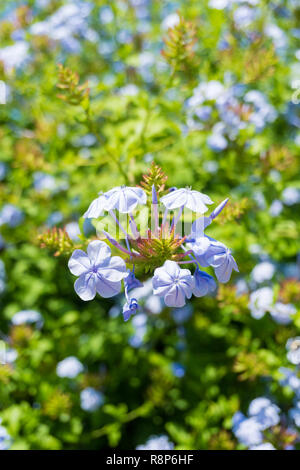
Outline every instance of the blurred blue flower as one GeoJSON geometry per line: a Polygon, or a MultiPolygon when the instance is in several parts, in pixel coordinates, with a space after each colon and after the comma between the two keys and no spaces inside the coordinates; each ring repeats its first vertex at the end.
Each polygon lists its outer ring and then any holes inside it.
{"type": "Polygon", "coordinates": [[[0,450],[7,450],[10,448],[12,441],[11,437],[8,433],[5,427],[1,425],[1,418],[0,420],[0,450]]]}
{"type": "Polygon", "coordinates": [[[280,215],[283,209],[283,205],[281,201],[277,199],[275,199],[270,206],[269,211],[269,212],[272,217],[276,217],[280,215]]]}
{"type": "Polygon", "coordinates": [[[268,428],[277,425],[280,420],[279,412],[280,414],[280,409],[268,399],[264,397],[259,397],[251,401],[248,411],[249,416],[254,417],[259,425],[261,430],[264,430],[268,428]]]}
{"type": "Polygon", "coordinates": [[[251,312],[252,318],[259,319],[263,317],[267,311],[270,311],[274,303],[273,297],[274,297],[273,289],[269,287],[263,287],[251,293],[250,296],[249,308],[251,312]]]}
{"type": "Polygon", "coordinates": [[[272,308],[270,309],[270,313],[273,319],[279,324],[286,325],[284,324],[289,324],[292,320],[292,316],[296,314],[298,312],[297,311],[296,307],[292,304],[285,304],[281,302],[276,302],[272,308]]]}
{"type": "Polygon", "coordinates": [[[172,261],[165,261],[163,266],[155,269],[152,281],[154,294],[163,297],[166,305],[170,307],[182,307],[185,303],[185,297],[191,298],[194,285],[194,281],[193,277],[188,269],[180,269],[176,262],[172,261]]]}
{"type": "Polygon", "coordinates": [[[37,327],[40,328],[43,326],[43,318],[41,314],[37,311],[33,310],[23,310],[14,314],[11,320],[12,324],[14,325],[29,324],[36,323],[37,327]]]}
{"type": "Polygon", "coordinates": [[[282,199],[283,203],[289,206],[296,204],[300,202],[300,189],[298,188],[292,187],[288,187],[284,189],[282,193],[282,199]]]}
{"type": "Polygon", "coordinates": [[[0,181],[2,181],[5,177],[7,173],[7,166],[4,162],[0,162],[0,181]]]}
{"type": "Polygon", "coordinates": [[[77,222],[73,221],[74,222],[69,222],[69,223],[65,225],[65,229],[69,237],[72,241],[77,242],[80,240],[79,237],[81,233],[79,225],[77,222]]]}
{"type": "Polygon", "coordinates": [[[179,363],[172,363],[172,371],[175,377],[180,378],[184,377],[185,373],[185,368],[179,363]]]}
{"type": "Polygon", "coordinates": [[[11,204],[5,204],[2,208],[0,212],[0,226],[5,224],[12,228],[14,228],[18,226],[22,223],[24,219],[24,215],[22,211],[15,206],[11,204]]]}
{"type": "Polygon", "coordinates": [[[61,361],[57,364],[56,371],[57,375],[62,378],[76,378],[82,371],[83,373],[84,368],[83,364],[74,356],[70,356],[61,361]]]}
{"type": "Polygon", "coordinates": [[[170,443],[168,436],[164,435],[159,435],[161,436],[151,436],[144,445],[140,445],[136,447],[136,450],[172,450],[174,449],[174,445],[171,441],[170,443]]]}
{"type": "Polygon", "coordinates": [[[263,443],[258,445],[252,446],[248,449],[251,450],[276,450],[274,446],[270,443],[266,442],[263,443]]]}
{"type": "Polygon", "coordinates": [[[0,294],[1,294],[5,291],[6,285],[6,274],[4,262],[0,259],[0,294]]]}
{"type": "Polygon", "coordinates": [[[83,410],[89,412],[93,412],[100,408],[104,402],[104,397],[103,393],[100,392],[91,387],[87,387],[80,392],[80,405],[83,410]]]}
{"type": "Polygon", "coordinates": [[[26,62],[29,58],[29,46],[26,42],[21,40],[16,42],[14,44],[1,49],[0,50],[0,60],[4,65],[5,71],[10,72],[14,69],[22,67],[26,62]]]}
{"type": "Polygon", "coordinates": [[[297,376],[296,372],[291,369],[285,367],[281,367],[280,366],[279,371],[283,376],[284,377],[279,380],[280,385],[289,387],[298,395],[300,395],[300,378],[297,376]]]}
{"type": "Polygon", "coordinates": [[[273,276],[275,272],[275,268],[274,264],[268,261],[266,261],[258,264],[254,267],[251,273],[251,276],[253,280],[257,283],[262,283],[262,282],[270,280],[273,276]]]}
{"type": "Polygon", "coordinates": [[[89,243],[87,250],[87,254],[81,250],[75,250],[72,255],[69,261],[68,266],[72,274],[79,277],[75,282],[74,287],[76,292],[82,300],[88,301],[93,299],[97,293],[101,296],[105,298],[111,297],[119,293],[121,289],[121,280],[128,276],[125,263],[123,259],[117,256],[111,257],[111,249],[104,241],[96,240],[89,243]]]}
{"type": "Polygon", "coordinates": [[[300,402],[297,402],[295,407],[290,410],[289,413],[289,414],[291,418],[295,423],[297,427],[300,427],[300,402]]]}
{"type": "Polygon", "coordinates": [[[148,316],[143,313],[138,313],[140,314],[135,315],[132,320],[132,327],[133,325],[135,331],[133,335],[129,338],[129,343],[132,347],[137,348],[141,347],[144,342],[144,338],[146,334],[147,330],[147,324],[148,318],[146,317],[148,316]]]}
{"type": "Polygon", "coordinates": [[[247,418],[242,415],[242,418],[240,412],[239,412],[233,416],[233,432],[239,441],[241,443],[247,446],[257,445],[262,443],[263,437],[260,427],[255,417],[247,418]]]}
{"type": "Polygon", "coordinates": [[[55,226],[63,221],[63,214],[59,211],[55,211],[49,215],[47,219],[46,224],[48,227],[52,227],[55,226]]]}
{"type": "Polygon", "coordinates": [[[175,309],[172,310],[171,313],[174,320],[177,324],[180,324],[186,322],[191,316],[193,312],[193,308],[191,304],[189,303],[183,307],[175,309]]]}
{"type": "Polygon", "coordinates": [[[291,363],[296,365],[300,364],[300,336],[288,339],[288,340],[286,344],[286,348],[288,352],[287,354],[287,358],[291,363]]]}
{"type": "Polygon", "coordinates": [[[255,20],[257,16],[258,10],[249,7],[245,5],[242,5],[235,10],[233,15],[234,17],[234,21],[237,27],[244,28],[248,26],[255,20]]]}

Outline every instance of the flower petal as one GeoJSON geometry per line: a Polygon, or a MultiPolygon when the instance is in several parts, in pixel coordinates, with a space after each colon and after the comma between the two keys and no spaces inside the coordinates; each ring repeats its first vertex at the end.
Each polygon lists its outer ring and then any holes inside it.
{"type": "Polygon", "coordinates": [[[95,275],[92,273],[88,273],[86,274],[82,274],[75,282],[74,286],[75,290],[78,295],[82,300],[87,301],[94,299],[94,298],[96,294],[96,286],[95,275]]]}
{"type": "Polygon", "coordinates": [[[101,297],[106,298],[112,297],[116,295],[120,292],[121,288],[121,282],[112,282],[106,279],[102,276],[101,275],[99,276],[98,274],[96,284],[96,288],[98,293],[101,297]]]}
{"type": "Polygon", "coordinates": [[[128,272],[126,268],[126,264],[122,258],[118,256],[113,256],[106,265],[102,267],[100,266],[98,270],[98,273],[107,280],[111,282],[118,282],[128,277],[128,272]]]}
{"type": "Polygon", "coordinates": [[[104,194],[107,199],[106,204],[107,210],[111,210],[116,209],[122,213],[128,213],[133,211],[138,204],[145,204],[147,197],[145,193],[141,188],[131,187],[123,186],[125,187],[116,187],[104,194]]]}
{"type": "Polygon", "coordinates": [[[181,207],[185,205],[187,200],[186,190],[184,188],[180,188],[182,189],[175,190],[169,193],[161,198],[161,201],[165,206],[168,210],[172,210],[181,207]]]}
{"type": "Polygon", "coordinates": [[[173,278],[179,276],[180,274],[180,269],[177,263],[174,261],[166,260],[163,266],[163,267],[168,274],[173,278]]]}
{"type": "Polygon", "coordinates": [[[91,242],[90,242],[87,248],[87,252],[91,262],[94,266],[101,266],[102,264],[106,264],[109,259],[111,255],[111,250],[109,246],[103,241],[99,240],[95,240],[91,242]]]}
{"type": "Polygon", "coordinates": [[[101,196],[92,201],[92,202],[87,210],[82,217],[87,218],[97,218],[104,214],[103,213],[105,209],[105,205],[106,199],[102,194],[101,196]]]}
{"type": "Polygon", "coordinates": [[[183,290],[177,285],[172,287],[169,291],[164,297],[165,304],[170,307],[183,307],[185,304],[185,296],[183,290]]]}
{"type": "Polygon", "coordinates": [[[83,250],[77,249],[72,253],[72,255],[70,259],[69,258],[68,266],[70,270],[73,275],[79,276],[84,273],[87,273],[90,268],[91,268],[91,264],[89,259],[87,255],[83,250]]]}

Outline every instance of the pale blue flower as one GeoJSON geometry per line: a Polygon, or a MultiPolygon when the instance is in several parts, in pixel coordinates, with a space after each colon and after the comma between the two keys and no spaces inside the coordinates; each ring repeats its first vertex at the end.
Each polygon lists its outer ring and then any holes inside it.
{"type": "Polygon", "coordinates": [[[185,322],[188,321],[191,316],[193,312],[193,308],[191,304],[190,303],[181,308],[174,309],[171,313],[175,323],[180,324],[185,322]]]}
{"type": "Polygon", "coordinates": [[[235,415],[233,418],[233,432],[239,441],[241,443],[247,446],[257,445],[261,444],[263,440],[263,436],[259,425],[255,417],[247,418],[243,417],[243,416],[239,411],[237,420],[235,415]]]}
{"type": "Polygon", "coordinates": [[[161,198],[161,201],[168,210],[173,210],[181,207],[185,207],[195,212],[203,213],[207,211],[208,209],[205,204],[214,204],[208,196],[198,191],[187,188],[180,188],[182,189],[177,189],[169,193],[161,198]]]}
{"type": "Polygon", "coordinates": [[[104,402],[104,396],[103,394],[92,387],[88,387],[81,391],[80,396],[80,405],[83,410],[89,412],[93,412],[100,408],[104,402]]]}
{"type": "Polygon", "coordinates": [[[252,271],[251,274],[252,279],[257,283],[262,283],[262,282],[270,280],[273,276],[275,272],[275,268],[274,264],[268,261],[267,261],[260,263],[255,266],[252,271]]]}
{"type": "Polygon", "coordinates": [[[55,211],[49,215],[47,219],[46,224],[48,227],[52,227],[55,226],[63,221],[63,214],[59,211],[55,211]]]}
{"type": "Polygon", "coordinates": [[[106,208],[105,206],[106,198],[103,194],[100,194],[100,196],[94,200],[92,202],[87,210],[82,217],[87,218],[97,218],[103,215],[106,208]]]}
{"type": "Polygon", "coordinates": [[[193,291],[193,295],[197,297],[202,297],[215,290],[217,286],[215,281],[214,278],[205,272],[200,270],[201,269],[197,268],[194,274],[195,287],[194,287],[193,291]]]}
{"type": "Polygon", "coordinates": [[[175,377],[180,378],[184,377],[185,373],[185,368],[179,363],[172,363],[172,371],[175,377]]]}
{"type": "Polygon", "coordinates": [[[276,450],[274,446],[271,443],[265,442],[264,443],[257,445],[249,447],[249,450],[276,450]]]}
{"type": "Polygon", "coordinates": [[[273,298],[274,296],[273,289],[269,287],[263,287],[251,293],[250,296],[249,308],[251,312],[252,318],[259,319],[263,317],[267,311],[270,311],[274,303],[273,298]]]}
{"type": "Polygon", "coordinates": [[[23,222],[24,216],[23,212],[12,204],[5,204],[0,212],[0,226],[5,224],[12,228],[14,228],[18,226],[23,222]]]}
{"type": "Polygon", "coordinates": [[[13,364],[16,360],[18,357],[18,353],[15,349],[11,348],[8,348],[7,350],[6,348],[3,354],[3,362],[9,364],[13,364]]]}
{"type": "Polygon", "coordinates": [[[276,217],[280,215],[283,209],[283,205],[281,201],[277,199],[275,199],[272,203],[269,209],[269,212],[272,217],[276,217]]]}
{"type": "Polygon", "coordinates": [[[291,363],[296,365],[300,364],[300,336],[297,337],[289,339],[286,344],[286,348],[288,352],[287,354],[287,358],[291,363]]]}
{"type": "Polygon", "coordinates": [[[1,425],[1,418],[0,420],[0,450],[7,450],[10,448],[12,441],[11,437],[8,433],[5,427],[1,425]]]}
{"type": "Polygon", "coordinates": [[[288,187],[284,189],[282,193],[282,200],[284,203],[285,204],[289,206],[296,204],[300,202],[300,189],[298,188],[292,187],[288,187]]]}
{"type": "Polygon", "coordinates": [[[83,373],[84,368],[83,364],[74,356],[70,356],[61,361],[57,364],[56,371],[57,375],[62,378],[76,378],[82,371],[83,373]]]}
{"type": "Polygon", "coordinates": [[[287,36],[286,36],[285,32],[274,23],[270,23],[265,26],[264,33],[265,31],[266,36],[271,38],[276,49],[283,49],[287,46],[288,42],[287,36]]]}
{"type": "Polygon", "coordinates": [[[67,233],[71,240],[77,242],[81,239],[79,237],[81,233],[79,225],[77,222],[73,221],[74,222],[68,222],[70,223],[66,224],[65,229],[67,233]]]}
{"type": "Polygon", "coordinates": [[[142,287],[143,287],[143,285],[135,276],[133,271],[129,271],[128,275],[124,281],[125,287],[125,291],[128,292],[129,290],[136,289],[142,287]]]}
{"type": "Polygon", "coordinates": [[[270,313],[273,319],[279,324],[288,324],[292,321],[291,317],[297,313],[297,311],[296,307],[292,304],[285,304],[281,302],[276,302],[272,308],[271,307],[270,313]]]}
{"type": "Polygon", "coordinates": [[[243,5],[239,7],[234,11],[234,19],[235,23],[238,27],[243,28],[249,26],[255,19],[257,15],[257,11],[256,10],[245,5],[243,5]]]}
{"type": "Polygon", "coordinates": [[[0,259],[0,294],[1,294],[5,291],[6,285],[6,274],[4,262],[0,259]]]}
{"type": "Polygon", "coordinates": [[[128,321],[132,315],[134,315],[139,307],[137,300],[135,298],[131,298],[130,300],[129,298],[123,307],[123,313],[124,321],[128,321]]]}
{"type": "Polygon", "coordinates": [[[232,270],[239,272],[239,270],[235,260],[231,254],[231,250],[225,247],[223,252],[219,254],[214,254],[210,255],[207,259],[209,265],[213,267],[217,278],[219,282],[224,283],[228,282],[231,276],[232,270]]]}
{"type": "Polygon", "coordinates": [[[0,162],[0,181],[1,181],[5,178],[7,171],[7,166],[4,162],[0,162]]]}
{"type": "Polygon", "coordinates": [[[227,140],[221,132],[214,132],[208,137],[207,142],[208,146],[213,150],[217,152],[219,152],[227,148],[228,144],[227,140]]]}
{"type": "Polygon", "coordinates": [[[163,309],[163,303],[161,298],[154,295],[150,295],[145,301],[144,305],[147,310],[154,314],[160,314],[163,309]]]}
{"type": "Polygon", "coordinates": [[[52,16],[48,17],[45,21],[35,23],[30,27],[30,32],[35,35],[46,35],[53,39],[53,40],[60,41],[65,49],[71,52],[78,52],[80,49],[80,42],[73,36],[78,35],[85,37],[90,34],[87,22],[87,18],[93,7],[91,2],[81,2],[75,2],[66,4],[54,12],[52,16]]]}
{"type": "Polygon", "coordinates": [[[14,325],[29,324],[36,323],[38,328],[42,327],[43,323],[43,318],[41,314],[37,311],[33,310],[23,310],[14,314],[11,320],[12,324],[14,325]]]}
{"type": "Polygon", "coordinates": [[[283,376],[283,378],[279,380],[280,385],[290,387],[298,396],[300,393],[300,378],[297,376],[295,371],[291,369],[285,367],[281,367],[280,366],[279,371],[283,376]]]}
{"type": "Polygon", "coordinates": [[[250,417],[255,417],[257,422],[259,425],[261,430],[264,430],[268,428],[277,425],[280,420],[279,412],[280,414],[280,409],[268,399],[264,397],[258,397],[250,403],[248,412],[250,417]]]}
{"type": "Polygon", "coordinates": [[[127,277],[126,265],[123,259],[117,256],[111,257],[111,249],[104,241],[96,240],[89,243],[87,250],[87,254],[81,250],[75,250],[72,255],[69,261],[68,266],[72,274],[79,276],[74,285],[75,290],[81,299],[86,301],[91,300],[95,297],[96,293],[105,298],[111,297],[119,293],[121,289],[121,280],[127,277]]]}
{"type": "Polygon", "coordinates": [[[209,3],[209,7],[215,9],[222,10],[230,6],[231,6],[232,0],[210,0],[209,3]]]}
{"type": "Polygon", "coordinates": [[[144,338],[146,334],[147,330],[147,323],[148,317],[144,313],[140,313],[136,315],[135,315],[132,320],[132,325],[135,331],[133,335],[129,338],[129,343],[132,347],[137,348],[141,347],[144,342],[144,338]]]}
{"type": "Polygon", "coordinates": [[[290,416],[293,420],[298,428],[299,426],[300,428],[300,402],[297,402],[296,406],[289,411],[290,416]]]}
{"type": "Polygon", "coordinates": [[[172,28],[178,24],[180,20],[179,15],[176,13],[172,13],[165,18],[164,19],[162,23],[162,28],[163,30],[167,30],[170,28],[172,28]]]}
{"type": "Polygon", "coordinates": [[[152,281],[154,294],[164,298],[165,304],[170,307],[181,307],[185,305],[185,298],[191,299],[192,291],[194,287],[194,279],[191,273],[188,269],[180,269],[176,262],[167,260],[163,266],[155,269],[152,281]]]}
{"type": "Polygon", "coordinates": [[[214,261],[214,256],[223,254],[227,251],[225,245],[207,236],[203,235],[199,236],[192,231],[191,238],[191,242],[187,243],[187,247],[193,251],[197,260],[202,267],[207,267],[211,265],[211,261],[214,261]]]}
{"type": "Polygon", "coordinates": [[[38,192],[42,192],[46,190],[49,191],[54,192],[57,188],[58,186],[56,181],[53,175],[42,172],[36,172],[33,174],[34,184],[33,182],[34,189],[38,192]]]}
{"type": "Polygon", "coordinates": [[[122,186],[120,187],[116,187],[109,191],[105,193],[106,200],[105,205],[105,209],[109,211],[115,209],[122,213],[130,213],[135,209],[138,204],[146,204],[147,200],[146,193],[141,188],[135,187],[122,186]]]}
{"type": "Polygon", "coordinates": [[[105,6],[100,9],[99,16],[100,21],[104,24],[107,24],[112,22],[114,18],[114,14],[112,10],[109,6],[105,6]]]}
{"type": "Polygon", "coordinates": [[[172,450],[174,449],[174,445],[171,441],[170,443],[168,436],[164,435],[159,435],[161,436],[151,436],[144,445],[140,445],[136,447],[136,450],[172,450]]]}
{"type": "Polygon", "coordinates": [[[0,50],[0,60],[4,65],[5,71],[10,72],[16,68],[22,67],[29,58],[29,45],[24,41],[18,41],[14,44],[1,49],[0,50]]]}

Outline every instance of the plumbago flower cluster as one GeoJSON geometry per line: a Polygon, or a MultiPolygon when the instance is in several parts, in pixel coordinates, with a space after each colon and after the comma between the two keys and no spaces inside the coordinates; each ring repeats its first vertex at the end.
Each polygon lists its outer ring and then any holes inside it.
{"type": "Polygon", "coordinates": [[[93,240],[88,244],[86,252],[80,249],[74,251],[69,261],[68,266],[72,274],[78,277],[74,286],[76,292],[82,300],[87,301],[94,299],[97,293],[104,298],[112,297],[120,293],[123,280],[126,301],[122,311],[125,322],[139,309],[138,300],[130,295],[130,291],[143,285],[136,277],[136,271],[143,277],[153,273],[152,282],[153,294],[163,298],[167,307],[183,307],[192,296],[201,297],[216,290],[216,283],[213,277],[201,268],[212,267],[219,282],[226,283],[230,278],[232,270],[238,271],[238,267],[229,249],[222,243],[206,235],[204,230],[224,208],[228,201],[224,200],[208,217],[203,215],[195,220],[188,235],[177,233],[176,229],[183,220],[183,211],[187,209],[193,213],[204,214],[213,202],[207,195],[189,188],[172,188],[159,199],[164,209],[160,215],[158,200],[161,189],[153,184],[149,195],[153,230],[147,229],[145,234],[140,232],[133,214],[137,207],[147,205],[147,192],[141,187],[130,187],[126,186],[116,187],[105,193],[101,193],[91,204],[83,217],[94,219],[109,213],[120,233],[118,240],[104,229],[100,230],[107,240],[93,240]],[[130,234],[117,217],[116,211],[129,217],[130,234]],[[181,268],[183,264],[195,265],[194,272],[181,268]],[[119,251],[120,256],[112,256],[111,246],[119,251]],[[121,243],[121,238],[125,239],[125,247],[121,243]]]}

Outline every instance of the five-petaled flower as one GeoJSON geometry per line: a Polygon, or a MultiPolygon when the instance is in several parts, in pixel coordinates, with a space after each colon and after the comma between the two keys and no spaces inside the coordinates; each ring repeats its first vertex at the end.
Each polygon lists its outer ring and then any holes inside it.
{"type": "Polygon", "coordinates": [[[73,252],[68,264],[71,273],[79,277],[75,282],[74,287],[76,292],[82,300],[86,301],[91,300],[95,297],[96,293],[105,298],[111,297],[119,293],[121,289],[121,280],[127,277],[126,265],[123,259],[117,256],[111,257],[111,250],[105,242],[98,240],[90,242],[87,248],[87,254],[83,251],[78,249],[73,252]]]}
{"type": "Polygon", "coordinates": [[[191,299],[193,289],[195,284],[194,279],[191,273],[188,269],[180,269],[176,262],[172,261],[165,261],[163,266],[155,269],[154,276],[152,281],[154,294],[163,297],[166,305],[170,307],[181,307],[185,305],[185,298],[191,299]]]}

